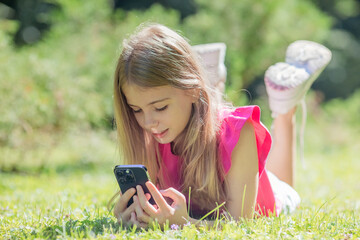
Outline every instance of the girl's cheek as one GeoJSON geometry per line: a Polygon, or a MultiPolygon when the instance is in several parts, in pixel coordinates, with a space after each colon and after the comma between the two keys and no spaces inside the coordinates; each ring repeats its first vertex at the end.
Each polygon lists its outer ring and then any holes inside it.
{"type": "Polygon", "coordinates": [[[143,126],[143,122],[140,116],[135,116],[137,123],[139,124],[141,128],[145,128],[143,126]]]}

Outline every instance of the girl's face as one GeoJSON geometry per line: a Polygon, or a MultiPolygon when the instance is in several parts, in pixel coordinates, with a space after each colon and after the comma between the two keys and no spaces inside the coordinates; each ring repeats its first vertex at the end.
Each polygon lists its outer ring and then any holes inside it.
{"type": "Polygon", "coordinates": [[[138,123],[142,128],[150,133],[158,142],[163,144],[173,142],[185,128],[190,118],[192,107],[192,103],[196,102],[196,97],[190,95],[190,91],[186,91],[169,86],[165,86],[146,88],[142,88],[134,84],[125,84],[122,89],[127,101],[128,106],[132,109],[138,123]]]}

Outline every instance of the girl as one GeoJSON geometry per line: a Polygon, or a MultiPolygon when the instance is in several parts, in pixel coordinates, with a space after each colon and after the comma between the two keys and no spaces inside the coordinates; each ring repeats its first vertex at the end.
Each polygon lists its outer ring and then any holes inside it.
{"type": "Polygon", "coordinates": [[[202,68],[200,59],[185,39],[175,32],[164,26],[155,24],[141,28],[123,44],[123,49],[116,68],[114,83],[115,116],[120,147],[126,164],[144,164],[148,169],[152,182],[145,183],[157,205],[151,205],[147,200],[151,197],[145,194],[140,186],[125,192],[119,199],[114,208],[114,213],[118,220],[128,226],[135,224],[144,228],[155,219],[162,225],[167,221],[172,224],[196,223],[197,219],[224,202],[226,210],[234,219],[244,218],[253,218],[254,213],[263,215],[276,214],[294,209],[300,202],[299,196],[288,184],[293,185],[294,125],[294,115],[296,107],[318,74],[329,61],[329,51],[322,46],[309,42],[302,42],[289,50],[289,59],[299,63],[303,60],[303,66],[295,66],[284,63],[273,66],[266,72],[265,81],[274,118],[274,144],[269,155],[272,140],[268,131],[260,121],[260,109],[256,106],[250,106],[235,108],[219,100],[216,90],[212,88],[202,68]],[[304,69],[312,62],[322,57],[327,54],[326,59],[308,71],[304,69]],[[127,208],[129,198],[133,198],[134,203],[127,208]],[[303,52],[302,59],[294,59],[299,56],[299,51],[303,52]],[[308,55],[316,50],[316,58],[308,55]],[[273,172],[277,177],[270,173],[267,169],[273,172]],[[188,213],[187,204],[191,207],[188,213]]]}

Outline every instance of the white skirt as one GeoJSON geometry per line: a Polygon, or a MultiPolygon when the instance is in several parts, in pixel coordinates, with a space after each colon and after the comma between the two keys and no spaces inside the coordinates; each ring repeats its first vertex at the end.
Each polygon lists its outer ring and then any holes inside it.
{"type": "Polygon", "coordinates": [[[276,206],[276,211],[278,216],[281,213],[287,214],[293,212],[299,205],[301,201],[299,194],[294,190],[291,186],[277,178],[274,174],[268,171],[267,170],[267,174],[274,194],[276,206]]]}

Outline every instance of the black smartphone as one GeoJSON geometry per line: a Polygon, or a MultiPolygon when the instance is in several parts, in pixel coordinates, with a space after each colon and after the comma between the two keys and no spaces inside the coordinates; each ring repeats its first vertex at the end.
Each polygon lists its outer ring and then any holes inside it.
{"type": "MultiPolygon", "coordinates": [[[[146,167],[143,165],[116,165],[114,169],[114,173],[122,193],[123,195],[128,189],[133,188],[137,189],[136,188],[137,185],[141,185],[144,191],[144,193],[150,193],[148,189],[145,184],[146,182],[150,180],[146,167]]],[[[133,198],[131,198],[128,203],[127,206],[128,208],[133,202],[133,198]]],[[[151,197],[149,201],[151,204],[155,204],[155,200],[151,197]]]]}

